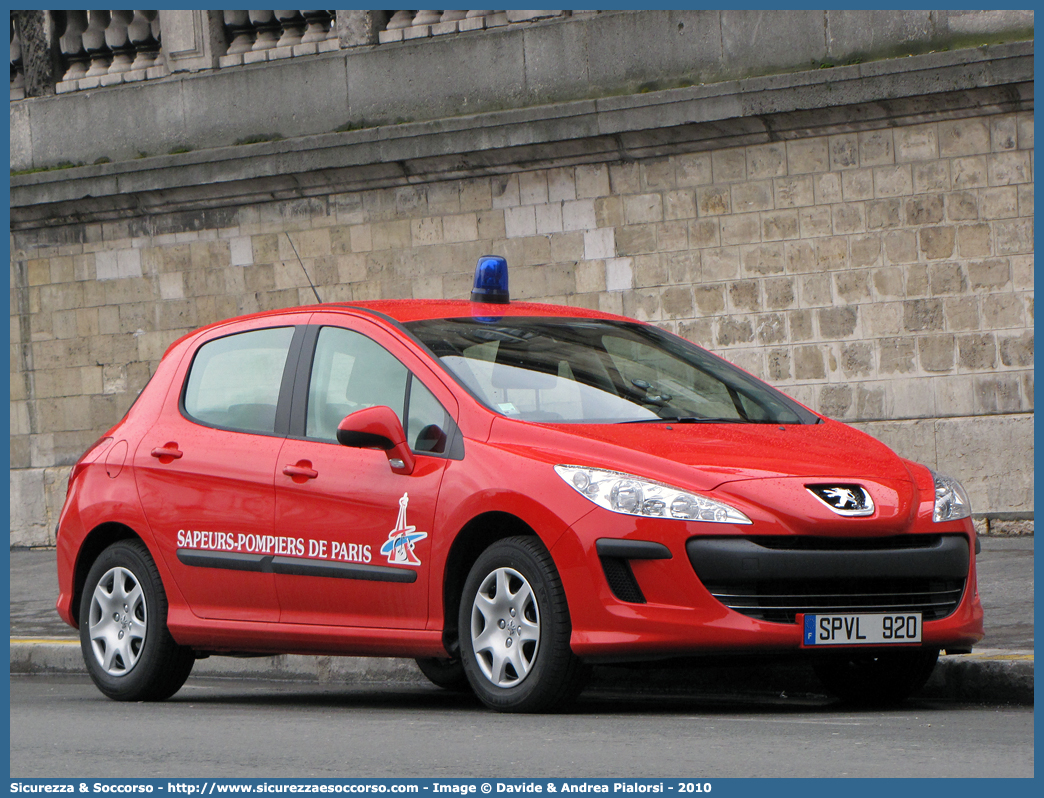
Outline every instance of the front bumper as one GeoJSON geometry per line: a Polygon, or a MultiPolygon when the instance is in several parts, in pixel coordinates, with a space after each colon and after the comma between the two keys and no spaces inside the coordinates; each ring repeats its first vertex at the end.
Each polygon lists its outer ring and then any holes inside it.
{"type": "Polygon", "coordinates": [[[593,512],[580,521],[552,549],[569,600],[573,652],[593,662],[703,654],[801,650],[802,631],[795,618],[801,612],[880,612],[903,609],[923,612],[922,646],[969,649],[983,637],[982,610],[978,597],[971,540],[975,537],[970,521],[955,522],[935,531],[929,546],[908,547],[913,535],[900,535],[901,541],[866,537],[847,548],[853,556],[843,557],[847,537],[835,539],[841,548],[821,555],[798,547],[795,552],[750,545],[751,527],[699,524],[656,520],[593,512]],[[618,570],[612,587],[613,570],[599,555],[597,541],[608,537],[658,543],[669,549],[670,558],[626,560],[626,567],[639,593],[621,593],[618,570]],[[705,574],[742,578],[744,565],[767,578],[746,580],[747,590],[738,601],[724,595],[733,591],[711,584],[717,596],[702,582],[690,557],[716,549],[717,561],[705,574]],[[872,596],[861,599],[868,581],[876,585],[872,596]],[[915,600],[940,607],[909,606],[915,600]],[[921,591],[921,582],[939,589],[921,591]],[[819,588],[825,583],[833,585],[824,594],[819,588]],[[777,608],[782,594],[786,606],[777,608]]]}

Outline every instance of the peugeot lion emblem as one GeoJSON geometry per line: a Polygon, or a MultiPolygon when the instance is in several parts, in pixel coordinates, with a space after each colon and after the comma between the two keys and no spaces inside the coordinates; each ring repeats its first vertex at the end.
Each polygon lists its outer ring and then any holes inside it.
{"type": "Polygon", "coordinates": [[[867,490],[859,485],[849,484],[839,485],[806,485],[807,490],[821,502],[834,512],[843,516],[865,516],[872,515],[875,509],[873,501],[867,490]]]}

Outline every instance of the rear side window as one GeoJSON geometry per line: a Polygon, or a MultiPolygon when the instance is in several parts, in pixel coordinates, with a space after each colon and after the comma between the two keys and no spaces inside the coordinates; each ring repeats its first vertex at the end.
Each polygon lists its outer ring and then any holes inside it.
{"type": "Polygon", "coordinates": [[[184,411],[193,419],[208,425],[246,432],[273,434],[275,429],[276,410],[283,372],[294,331],[293,326],[240,333],[220,338],[203,345],[197,352],[191,367],[184,396],[184,411]]]}

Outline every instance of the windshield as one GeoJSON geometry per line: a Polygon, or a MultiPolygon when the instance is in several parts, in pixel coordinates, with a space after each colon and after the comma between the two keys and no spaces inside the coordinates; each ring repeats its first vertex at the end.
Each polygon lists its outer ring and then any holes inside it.
{"type": "Polygon", "coordinates": [[[663,421],[744,423],[815,424],[819,418],[784,395],[719,358],[683,340],[649,325],[601,320],[554,318],[507,317],[488,321],[470,318],[425,320],[406,323],[405,327],[433,352],[460,383],[488,407],[504,415],[528,421],[559,423],[627,423],[663,421]]]}

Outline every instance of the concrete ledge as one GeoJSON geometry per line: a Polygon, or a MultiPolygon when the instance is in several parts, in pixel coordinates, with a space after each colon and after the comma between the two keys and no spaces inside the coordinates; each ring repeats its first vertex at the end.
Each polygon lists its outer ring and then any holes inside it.
{"type": "Polygon", "coordinates": [[[593,100],[577,101],[283,140],[13,176],[11,180],[11,224],[14,231],[131,217],[150,236],[170,231],[162,214],[234,207],[246,203],[335,195],[344,192],[561,165],[613,161],[851,131],[1033,108],[1033,41],[924,55],[904,59],[753,78],[593,100]]]}
{"type": "Polygon", "coordinates": [[[451,115],[622,94],[899,57],[1033,37],[1032,11],[616,10],[452,36],[350,48],[326,54],[220,68],[12,103],[11,164],[14,169],[49,166],[64,160],[92,162],[102,156],[116,160],[187,147],[203,148],[267,134],[293,137],[327,132],[342,127],[434,119],[451,115]],[[113,126],[113,119],[135,119],[135,125],[113,126]]]}
{"type": "MultiPolygon", "coordinates": [[[[679,668],[656,668],[595,667],[590,689],[603,692],[650,693],[713,693],[717,695],[766,694],[822,694],[807,662],[796,661],[779,663],[717,664],[679,668]]],[[[192,676],[269,680],[307,681],[361,685],[376,683],[428,683],[412,660],[403,659],[281,655],[255,658],[211,657],[197,662],[192,676]]],[[[926,698],[995,704],[1033,706],[1034,660],[1032,652],[983,649],[970,655],[943,656],[921,695],[926,698]]],[[[65,674],[85,674],[79,642],[73,639],[11,638],[11,675],[47,676],[65,674]]]]}

